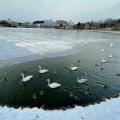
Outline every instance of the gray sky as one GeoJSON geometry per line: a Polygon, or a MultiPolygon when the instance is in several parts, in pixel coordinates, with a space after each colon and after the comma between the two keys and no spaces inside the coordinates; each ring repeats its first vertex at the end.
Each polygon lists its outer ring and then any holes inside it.
{"type": "Polygon", "coordinates": [[[57,20],[65,20],[69,21],[69,19],[70,19],[76,23],[80,21],[81,22],[95,21],[104,20],[107,18],[120,18],[120,0],[0,0],[0,20],[10,18],[15,21],[22,22],[27,22],[25,21],[32,22],[38,20],[53,19],[54,21],[57,20]]]}

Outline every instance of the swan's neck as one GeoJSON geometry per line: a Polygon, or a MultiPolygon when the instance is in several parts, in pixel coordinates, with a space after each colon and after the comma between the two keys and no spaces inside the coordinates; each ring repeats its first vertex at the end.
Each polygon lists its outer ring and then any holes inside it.
{"type": "Polygon", "coordinates": [[[39,71],[41,71],[41,66],[39,66],[39,71]]]}
{"type": "Polygon", "coordinates": [[[22,75],[23,77],[24,80],[24,74],[22,75]]]}
{"type": "Polygon", "coordinates": [[[50,85],[50,81],[48,81],[48,87],[50,85]]]}
{"type": "Polygon", "coordinates": [[[73,64],[71,64],[71,69],[73,66],[73,64]]]}

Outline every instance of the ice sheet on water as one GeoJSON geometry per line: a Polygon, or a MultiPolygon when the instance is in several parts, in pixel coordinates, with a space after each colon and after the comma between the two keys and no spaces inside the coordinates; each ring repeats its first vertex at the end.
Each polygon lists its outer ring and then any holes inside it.
{"type": "Polygon", "coordinates": [[[12,33],[7,32],[7,33],[0,34],[0,60],[9,59],[17,57],[25,56],[30,55],[41,54],[50,53],[54,53],[59,52],[70,49],[79,43],[80,41],[68,39],[67,37],[61,37],[53,35],[49,36],[49,35],[34,34],[26,33],[22,34],[18,32],[19,33],[10,32],[12,33]]]}
{"type": "Polygon", "coordinates": [[[77,45],[82,42],[84,45],[84,42],[88,41],[88,42],[92,41],[93,42],[97,41],[101,41],[104,39],[101,39],[97,38],[97,40],[92,37],[86,37],[86,35],[85,33],[79,33],[79,36],[77,32],[73,31],[72,30],[72,35],[70,31],[64,31],[54,30],[53,32],[51,28],[51,30],[41,29],[11,29],[1,28],[0,31],[0,60],[4,60],[13,58],[26,56],[31,55],[40,54],[38,55],[45,54],[61,52],[67,50],[69,50],[73,48],[77,45]],[[83,34],[83,35],[85,34],[81,39],[81,36],[83,34]],[[73,35],[76,34],[75,36],[73,35]]]}
{"type": "Polygon", "coordinates": [[[31,55],[31,53],[25,48],[21,48],[16,46],[11,43],[7,42],[3,40],[0,40],[0,60],[4,60],[13,58],[22,56],[31,55]]]}

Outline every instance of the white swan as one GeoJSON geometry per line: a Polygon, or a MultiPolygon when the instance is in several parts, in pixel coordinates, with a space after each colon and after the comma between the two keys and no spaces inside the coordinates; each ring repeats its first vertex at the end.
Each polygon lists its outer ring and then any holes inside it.
{"type": "Polygon", "coordinates": [[[103,52],[104,52],[104,49],[100,50],[103,52]]]}
{"type": "Polygon", "coordinates": [[[34,75],[26,76],[25,78],[23,73],[21,74],[23,77],[22,81],[25,82],[30,80],[33,76],[34,75]]]}
{"type": "Polygon", "coordinates": [[[56,88],[61,86],[61,84],[55,83],[51,83],[50,85],[50,81],[51,80],[47,79],[48,83],[48,86],[51,88],[56,88]]]}
{"type": "Polygon", "coordinates": [[[78,83],[82,83],[81,84],[86,82],[88,80],[83,78],[81,79],[80,80],[78,76],[77,81],[78,83]]]}
{"type": "Polygon", "coordinates": [[[71,66],[71,70],[75,71],[76,70],[79,68],[75,66],[74,67],[72,63],[71,66]]]}
{"type": "Polygon", "coordinates": [[[45,69],[41,69],[41,66],[39,66],[39,72],[41,73],[45,73],[49,71],[45,69]]]}
{"type": "Polygon", "coordinates": [[[104,59],[102,59],[102,63],[105,63],[107,61],[104,59]]]}
{"type": "Polygon", "coordinates": [[[110,54],[109,57],[110,58],[114,57],[110,54]]]}
{"type": "Polygon", "coordinates": [[[110,47],[113,48],[113,43],[111,43],[110,47]]]}

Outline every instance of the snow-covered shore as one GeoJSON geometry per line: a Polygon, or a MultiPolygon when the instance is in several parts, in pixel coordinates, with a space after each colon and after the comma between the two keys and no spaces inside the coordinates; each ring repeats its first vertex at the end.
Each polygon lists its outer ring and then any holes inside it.
{"type": "Polygon", "coordinates": [[[37,108],[22,108],[24,109],[19,108],[19,109],[4,107],[0,107],[0,120],[33,120],[74,120],[72,119],[77,120],[120,120],[120,97],[116,98],[113,98],[104,102],[99,103],[101,104],[90,105],[86,107],[84,107],[76,106],[76,107],[72,109],[68,109],[64,111],[62,110],[45,110],[37,108]]]}

